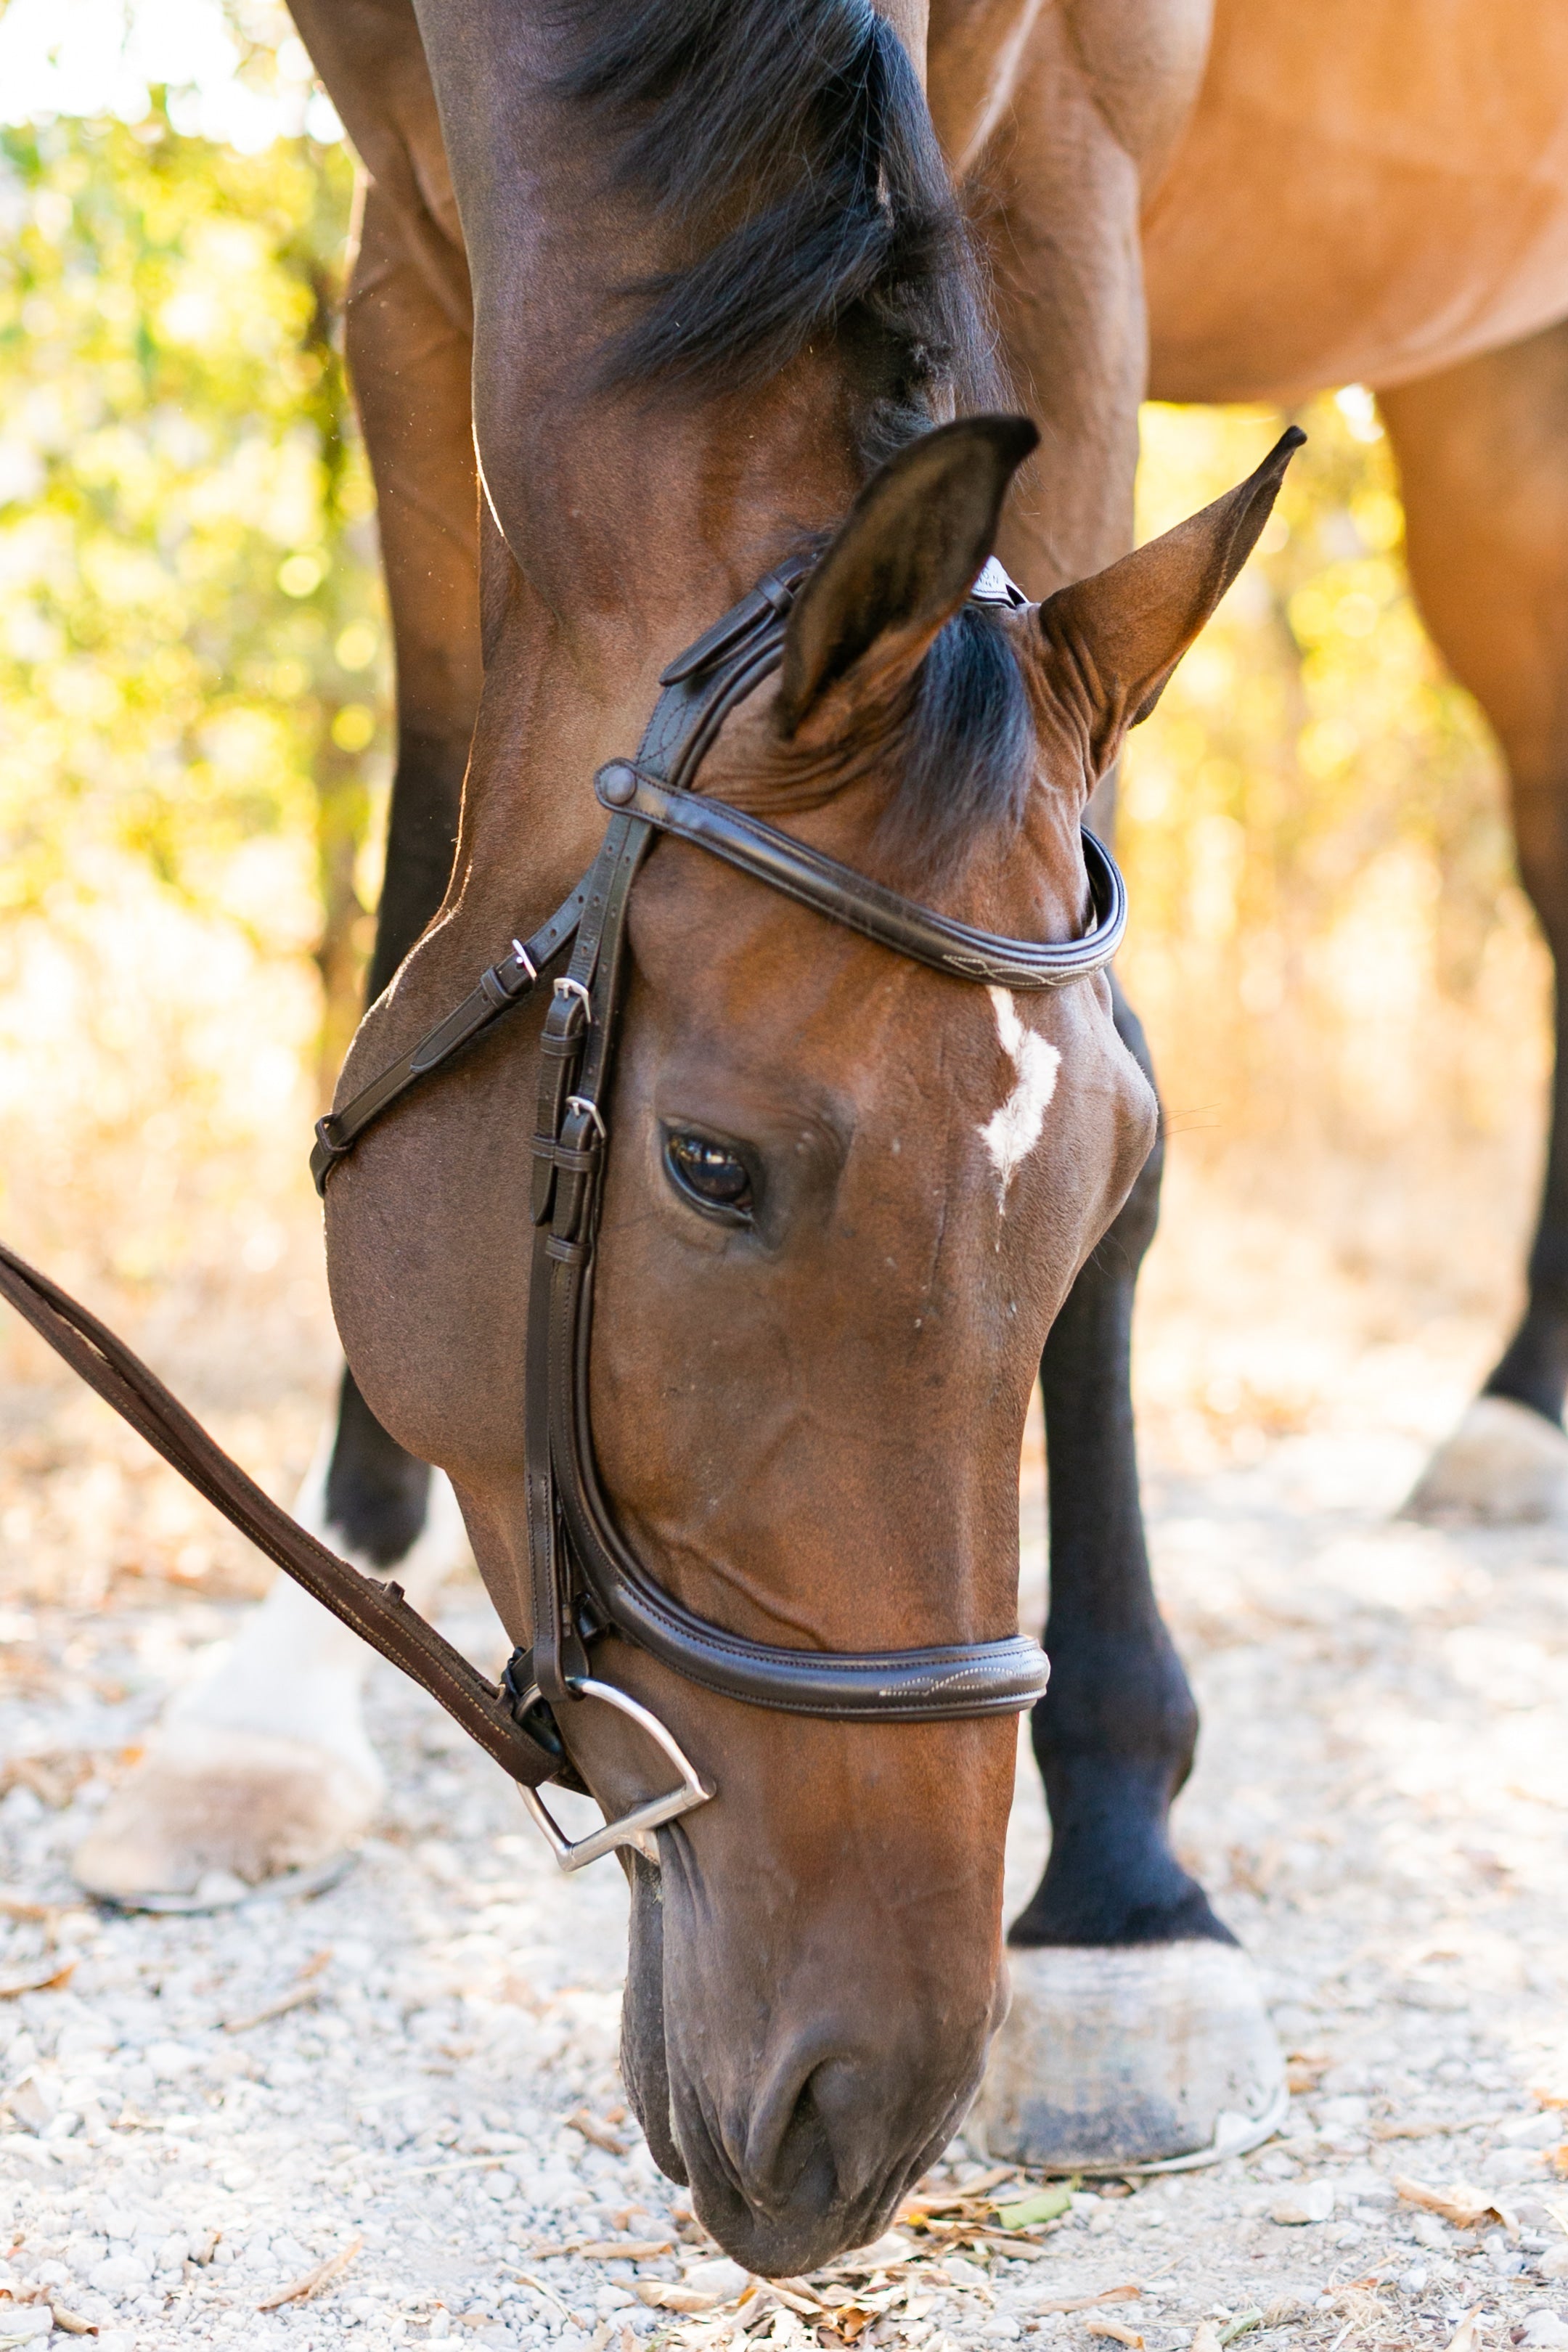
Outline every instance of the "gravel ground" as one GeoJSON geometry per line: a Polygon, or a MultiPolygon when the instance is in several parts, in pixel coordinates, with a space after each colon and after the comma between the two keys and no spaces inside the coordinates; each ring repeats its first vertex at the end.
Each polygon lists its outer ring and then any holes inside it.
{"type": "MultiPolygon", "coordinates": [[[[730,2340],[980,2346],[1042,2333],[1081,2352],[1095,2339],[1208,2352],[1245,2333],[1271,2347],[1447,2346],[1474,2312],[1465,2344],[1568,2344],[1568,2184],[1552,2153],[1567,2130],[1568,1958],[1568,1533],[1422,1529],[1390,1517],[1419,1459],[1411,1432],[1371,1404],[1318,1431],[1246,1445],[1247,1459],[1155,1475],[1151,1502],[1163,1591],[1205,1711],[1201,1765],[1178,1814],[1181,1844],[1262,1967],[1298,2091],[1287,2133],[1262,2152],[1206,2172],[1080,2194],[1015,2258],[961,2230],[983,2213],[984,2168],[960,2142],[931,2190],[971,2193],[955,2236],[903,2227],[875,2269],[748,2301],[641,2147],[615,2071],[626,1897],[613,1864],[559,1880],[504,1781],[421,1696],[377,1668],[372,1716],[395,1774],[389,1811],[351,1873],[324,1895],[200,1919],[114,1916],[74,1897],[66,1858],[163,1698],[233,1621],[233,1603],[121,1582],[99,1609],[15,1604],[1,1612],[0,1800],[0,2221],[12,2223],[0,2274],[0,2345],[93,2326],[100,2352],[147,2347],[384,2345],[441,2339],[624,2351],[663,2332],[673,2347],[730,2340]],[[1496,2208],[1463,2230],[1399,2197],[1399,2174],[1496,2208]],[[331,2264],[312,2294],[265,2306],[331,2264]],[[645,2299],[685,2281],[684,2311],[645,2299]],[[1093,2311],[1060,2305],[1137,2284],[1093,2311]]],[[[1032,1886],[1044,1841],[1037,1783],[1022,1773],[1009,1869],[1016,1899],[1032,1886]]],[[[477,1584],[447,1590],[445,1628],[489,1664],[496,1636],[477,1584]]],[[[1039,1542],[1028,1540],[1026,1580],[1039,1586],[1039,1542]]]]}

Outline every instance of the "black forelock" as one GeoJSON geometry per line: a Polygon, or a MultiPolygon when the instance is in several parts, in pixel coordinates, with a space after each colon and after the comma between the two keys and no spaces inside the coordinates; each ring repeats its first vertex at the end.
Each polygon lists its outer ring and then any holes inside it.
{"type": "Polygon", "coordinates": [[[897,36],[864,0],[555,0],[567,60],[555,79],[558,97],[594,114],[605,141],[606,185],[647,205],[672,230],[679,260],[626,290],[629,321],[602,354],[602,381],[742,389],[767,381],[817,336],[834,334],[862,398],[861,448],[872,464],[934,422],[933,404],[995,404],[994,372],[974,256],[915,74],[897,36]]]}
{"type": "Polygon", "coordinates": [[[1016,652],[994,609],[969,604],[946,624],[929,649],[913,683],[911,702],[903,722],[899,782],[882,827],[884,843],[913,881],[927,882],[959,872],[976,845],[1015,833],[1021,823],[1037,769],[1037,737],[1029,695],[1016,652]]]}

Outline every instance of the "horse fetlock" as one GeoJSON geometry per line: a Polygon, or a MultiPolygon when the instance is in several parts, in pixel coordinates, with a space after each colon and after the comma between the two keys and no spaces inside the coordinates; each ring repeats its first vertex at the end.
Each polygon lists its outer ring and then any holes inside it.
{"type": "Polygon", "coordinates": [[[1012,2005],[993,2046],[985,2077],[966,2130],[992,2158],[1052,2168],[1109,2171],[1190,2157],[1211,2161],[1258,2144],[1279,2126],[1287,2101],[1282,2054],[1264,2007],[1255,1966],[1237,1947],[1201,1937],[1145,1946],[1010,1948],[1012,2005]]]}

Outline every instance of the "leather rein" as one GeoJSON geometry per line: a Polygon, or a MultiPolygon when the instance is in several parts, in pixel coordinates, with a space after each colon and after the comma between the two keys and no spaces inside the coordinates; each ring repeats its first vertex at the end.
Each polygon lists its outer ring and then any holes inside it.
{"type": "MultiPolygon", "coordinates": [[[[545,985],[546,968],[571,951],[551,987],[543,1025],[531,1198],[534,1236],[526,1337],[524,1449],[534,1640],[513,1655],[499,1691],[405,1604],[399,1588],[361,1574],[308,1535],[242,1473],[127,1348],[76,1302],[0,1245],[0,1293],[176,1468],[298,1582],[433,1695],[513,1778],[564,1869],[628,1843],[657,1859],[652,1830],[712,1797],[668,1731],[647,1709],[591,1672],[592,1645],[614,1631],[702,1687],[756,1706],[840,1720],[925,1722],[1020,1712],[1044,1695],[1050,1668],[1039,1644],[1017,1633],[997,1640],[876,1653],[800,1650],[755,1642],[691,1612],[647,1575],[621,1532],[598,1479],[588,1414],[594,1262],[610,1129],[610,1082],[626,975],[626,924],[635,877],[658,834],[672,835],[882,947],[957,979],[1026,991],[1063,986],[1104,969],[1119,947],[1127,919],[1124,886],[1111,856],[1087,830],[1081,835],[1094,918],[1087,935],[1064,944],[1016,940],[976,930],[908,899],[752,816],[691,789],[703,759],[730,712],[781,664],[789,609],[811,559],[779,565],[661,674],[659,697],[634,761],[610,761],[595,779],[609,823],[595,862],[565,901],[420,1043],[319,1124],[310,1164],[318,1190],[374,1120],[545,985]],[[559,1732],[561,1709],[594,1698],[633,1718],[674,1767],[680,1783],[574,1844],[560,1831],[536,1792],[550,1780],[581,1788],[559,1732]]],[[[975,603],[1016,605],[1026,601],[993,558],[971,593],[975,603]]]]}

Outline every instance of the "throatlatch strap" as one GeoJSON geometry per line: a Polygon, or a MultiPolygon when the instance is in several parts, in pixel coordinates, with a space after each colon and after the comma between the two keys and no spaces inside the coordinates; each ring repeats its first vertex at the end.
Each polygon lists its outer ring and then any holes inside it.
{"type": "Polygon", "coordinates": [[[513,1780],[533,1789],[555,1778],[563,1760],[514,1720],[505,1696],[406,1603],[399,1586],[363,1575],[305,1531],[229,1457],[132,1351],[78,1301],[0,1244],[0,1292],[63,1360],[235,1527],[331,1612],[424,1688],[513,1780]]]}
{"type": "Polygon", "coordinates": [[[547,964],[574,936],[583,913],[586,883],[580,883],[557,910],[527,941],[513,941],[513,955],[487,970],[471,993],[416,1046],[382,1072],[341,1109],[318,1119],[310,1165],[318,1193],[324,1196],[326,1179],[334,1163],[350,1152],[364,1130],[412,1087],[443,1066],[503,1014],[532,994],[547,964]]]}

